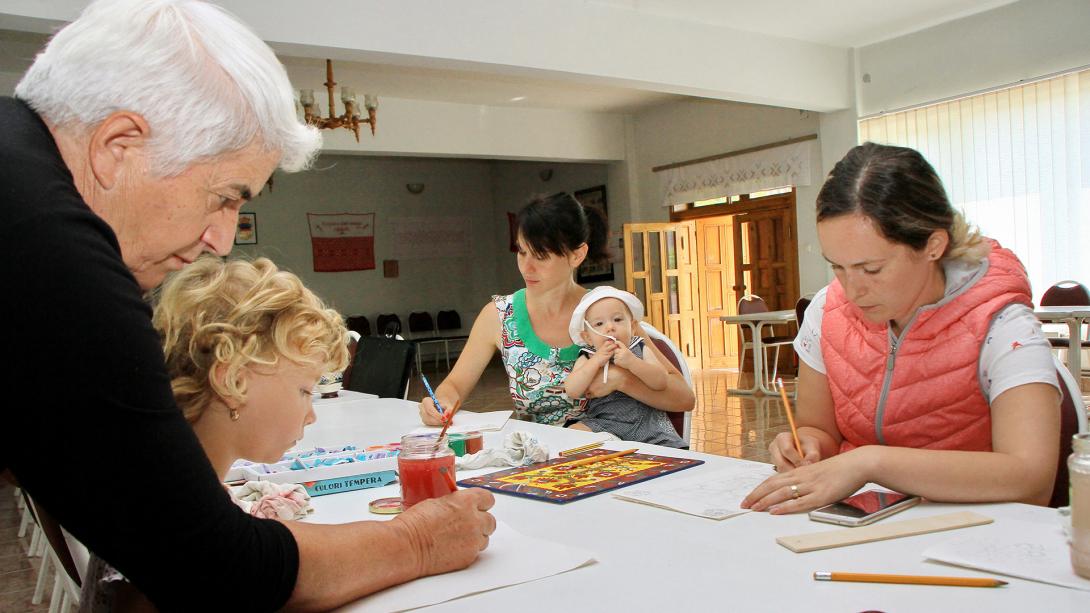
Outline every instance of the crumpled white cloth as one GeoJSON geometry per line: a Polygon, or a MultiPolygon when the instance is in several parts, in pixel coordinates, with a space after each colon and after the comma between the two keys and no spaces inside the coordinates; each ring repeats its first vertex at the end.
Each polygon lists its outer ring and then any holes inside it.
{"type": "Polygon", "coordinates": [[[528,431],[517,431],[506,435],[503,448],[486,448],[476,453],[456,458],[456,465],[458,469],[474,469],[492,466],[506,466],[517,467],[546,461],[549,457],[549,448],[540,442],[528,431]]]}
{"type": "Polygon", "coordinates": [[[266,481],[248,481],[232,492],[236,502],[245,512],[256,517],[283,520],[295,520],[304,518],[313,511],[310,501],[310,496],[301,484],[278,484],[266,481]]]}

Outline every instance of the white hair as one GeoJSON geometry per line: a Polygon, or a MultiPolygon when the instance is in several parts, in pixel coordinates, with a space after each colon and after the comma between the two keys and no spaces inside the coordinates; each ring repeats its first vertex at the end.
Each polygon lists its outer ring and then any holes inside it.
{"type": "Polygon", "coordinates": [[[160,176],[176,175],[193,163],[245,148],[254,142],[281,154],[280,167],[288,172],[305,169],[320,147],[322,138],[315,128],[303,124],[298,117],[292,88],[285,70],[270,48],[251,30],[223,8],[197,0],[96,0],[73,22],[58,32],[36,59],[14,92],[53,125],[63,128],[89,129],[121,109],[141,114],[151,127],[151,171],[160,176]]]}

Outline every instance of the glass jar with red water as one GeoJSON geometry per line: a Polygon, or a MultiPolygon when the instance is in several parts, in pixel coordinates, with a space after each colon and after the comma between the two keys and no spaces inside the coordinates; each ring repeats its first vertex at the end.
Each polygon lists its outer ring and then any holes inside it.
{"type": "Polygon", "coordinates": [[[446,435],[440,439],[433,435],[406,435],[402,437],[398,462],[398,471],[402,494],[402,506],[405,510],[417,503],[430,498],[436,498],[451,493],[455,488],[455,454],[448,444],[446,435]]]}

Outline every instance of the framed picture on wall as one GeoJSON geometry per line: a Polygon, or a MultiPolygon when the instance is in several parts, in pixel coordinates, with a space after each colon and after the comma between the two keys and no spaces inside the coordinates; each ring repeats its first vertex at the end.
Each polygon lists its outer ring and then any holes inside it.
{"type": "Polygon", "coordinates": [[[238,217],[236,236],[234,242],[236,245],[257,244],[256,213],[246,212],[241,212],[238,217]]]}
{"type": "MultiPolygon", "coordinates": [[[[609,226],[605,184],[590,188],[577,191],[572,195],[586,208],[591,208],[599,210],[608,232],[609,226]]],[[[577,271],[577,282],[582,284],[591,282],[610,281],[614,280],[613,264],[609,260],[599,263],[584,263],[577,271]]]]}

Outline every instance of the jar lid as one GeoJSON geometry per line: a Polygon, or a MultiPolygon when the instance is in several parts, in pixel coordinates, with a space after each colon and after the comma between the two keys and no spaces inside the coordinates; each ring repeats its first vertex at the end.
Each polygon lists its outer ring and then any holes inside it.
{"type": "Polygon", "coordinates": [[[1079,433],[1072,436],[1072,448],[1075,453],[1084,454],[1090,454],[1090,433],[1079,433]]]}

